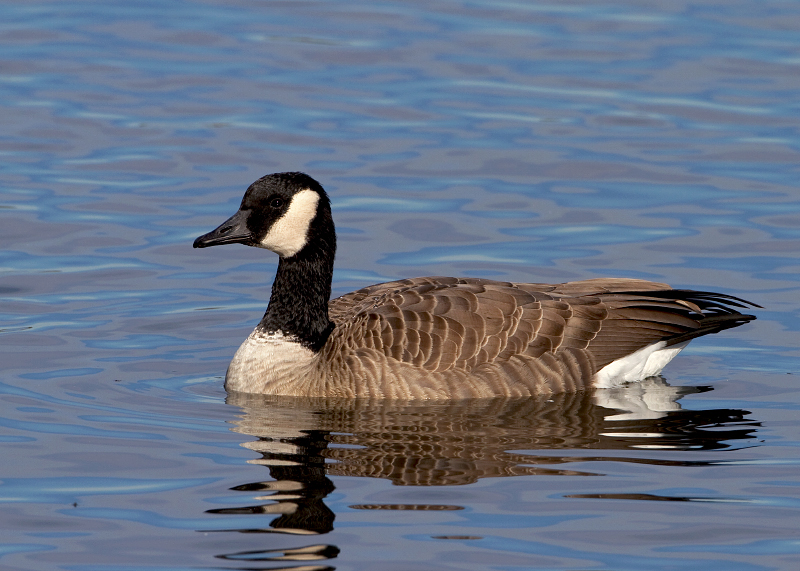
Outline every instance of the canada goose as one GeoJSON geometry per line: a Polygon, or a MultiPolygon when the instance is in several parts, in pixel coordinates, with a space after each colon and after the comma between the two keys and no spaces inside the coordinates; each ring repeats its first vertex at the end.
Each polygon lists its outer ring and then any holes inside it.
{"type": "Polygon", "coordinates": [[[226,390],[279,395],[421,399],[439,399],[546,394],[596,387],[610,387],[656,375],[691,339],[740,325],[756,318],[733,309],[757,305],[725,294],[671,289],[667,284],[631,279],[596,279],[552,285],[499,282],[473,278],[421,277],[373,285],[329,301],[336,243],[329,198],[320,184],[304,173],[267,174],[249,186],[238,211],[218,228],[195,239],[194,248],[236,243],[269,249],[280,256],[269,305],[262,320],[237,351],[226,373],[226,390]]]}

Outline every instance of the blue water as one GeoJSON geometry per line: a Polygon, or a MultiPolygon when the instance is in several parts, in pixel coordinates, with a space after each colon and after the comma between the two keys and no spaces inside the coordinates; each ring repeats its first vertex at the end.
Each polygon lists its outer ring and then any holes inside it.
{"type": "Polygon", "coordinates": [[[11,570],[245,569],[518,570],[788,570],[800,567],[800,498],[798,412],[800,408],[800,60],[797,49],[798,2],[661,3],[375,2],[138,1],[9,3],[0,4],[0,182],[0,396],[0,567],[11,570]],[[190,243],[233,213],[247,184],[265,173],[306,170],[331,193],[339,238],[334,288],[337,295],[377,281],[416,275],[469,275],[521,281],[553,282],[615,275],[735,294],[763,305],[755,323],[695,342],[665,370],[665,380],[615,391],[532,399],[426,405],[227,396],[221,384],[229,358],[263,313],[277,258],[242,246],[193,251],[190,243]]]}

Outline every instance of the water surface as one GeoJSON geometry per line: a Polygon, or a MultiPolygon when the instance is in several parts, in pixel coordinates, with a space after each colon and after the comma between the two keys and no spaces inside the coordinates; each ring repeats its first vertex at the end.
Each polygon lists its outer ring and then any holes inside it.
{"type": "Polygon", "coordinates": [[[8,569],[419,569],[796,570],[800,560],[797,464],[800,229],[800,74],[796,35],[800,9],[794,2],[617,3],[359,2],[268,3],[244,1],[25,2],[0,5],[0,155],[0,297],[0,446],[0,565],[8,569]],[[379,281],[417,275],[467,275],[519,281],[560,281],[609,276],[638,277],[741,296],[763,306],[755,323],[695,342],[655,380],[639,387],[549,398],[424,404],[228,396],[221,386],[228,360],[264,312],[276,257],[240,246],[192,251],[191,242],[234,212],[246,186],[264,173],[301,169],[321,181],[332,197],[339,238],[334,290],[338,294],[379,281]]]}

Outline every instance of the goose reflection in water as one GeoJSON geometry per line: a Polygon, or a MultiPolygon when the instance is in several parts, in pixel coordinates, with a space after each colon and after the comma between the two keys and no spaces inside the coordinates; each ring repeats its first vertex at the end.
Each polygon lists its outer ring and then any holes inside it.
{"type": "MultiPolygon", "coordinates": [[[[249,462],[267,466],[271,480],[240,485],[232,489],[258,495],[258,505],[208,510],[216,514],[275,514],[269,529],[229,530],[252,533],[271,532],[313,535],[331,532],[335,516],[323,501],[335,488],[329,476],[356,476],[388,479],[396,486],[448,486],[469,484],[486,477],[550,475],[595,476],[603,474],[585,470],[586,463],[607,461],[678,466],[702,466],[711,462],[646,457],[642,450],[713,450],[737,446],[736,441],[752,440],[759,423],[745,418],[750,412],[736,409],[684,410],[677,401],[686,395],[709,391],[710,387],[673,387],[660,378],[654,378],[625,387],[539,397],[479,399],[461,401],[409,402],[271,396],[231,392],[227,401],[243,411],[231,430],[257,438],[241,444],[262,456],[249,462]],[[606,456],[586,454],[585,450],[612,450],[626,453],[606,456]],[[563,456],[546,452],[555,450],[571,451],[563,456]],[[568,467],[580,461],[582,470],[568,467]]],[[[339,548],[328,545],[313,545],[297,550],[243,553],[219,556],[226,559],[271,561],[327,559],[336,557],[339,548]]],[[[354,509],[412,510],[461,510],[463,506],[420,504],[351,505],[354,509]]],[[[659,499],[632,495],[626,499],[659,499]]]]}

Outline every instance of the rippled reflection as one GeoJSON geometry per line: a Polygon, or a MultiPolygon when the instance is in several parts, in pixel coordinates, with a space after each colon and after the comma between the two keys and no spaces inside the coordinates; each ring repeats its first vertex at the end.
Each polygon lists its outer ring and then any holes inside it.
{"type": "MultiPolygon", "coordinates": [[[[238,485],[233,490],[255,494],[257,504],[210,510],[214,514],[275,514],[269,529],[226,530],[249,533],[268,532],[315,535],[333,530],[335,515],[323,501],[335,488],[330,476],[358,476],[389,479],[395,485],[436,486],[469,484],[485,477],[549,475],[603,476],[585,467],[592,462],[624,462],[678,466],[700,466],[715,463],[666,451],[710,450],[751,445],[759,422],[744,418],[750,413],[737,409],[684,410],[678,402],[684,395],[712,390],[706,387],[672,387],[662,379],[654,379],[619,389],[557,395],[544,398],[504,398],[450,402],[394,402],[231,394],[227,402],[241,408],[242,413],[232,430],[256,438],[242,445],[261,454],[261,458],[249,461],[269,468],[269,480],[238,485]],[[580,462],[582,469],[571,469],[569,465],[580,462]]],[[[280,551],[265,551],[220,555],[226,559],[257,561],[305,561],[337,557],[338,547],[320,544],[280,551]]],[[[352,509],[409,510],[462,510],[463,505],[413,504],[368,504],[348,506],[352,509]]],[[[625,499],[658,500],[655,496],[623,494],[625,499]]]]}

